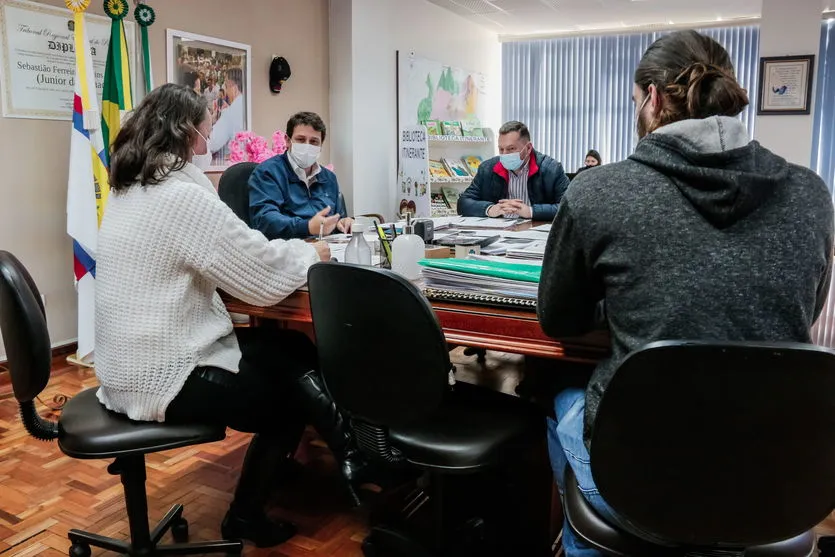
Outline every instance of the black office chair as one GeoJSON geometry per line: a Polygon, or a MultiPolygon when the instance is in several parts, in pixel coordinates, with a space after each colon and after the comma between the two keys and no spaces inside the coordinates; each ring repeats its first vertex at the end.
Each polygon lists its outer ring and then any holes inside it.
{"type": "Polygon", "coordinates": [[[182,515],[183,505],[175,505],[153,530],[149,530],[145,480],[144,454],[220,440],[225,437],[225,429],[203,425],[169,425],[164,423],[131,421],[122,415],[108,411],[97,400],[95,388],[83,391],[68,401],[57,423],[41,419],[35,407],[35,400],[48,383],[51,367],[51,351],[44,310],[36,285],[23,265],[10,252],[0,251],[0,329],[7,353],[9,371],[15,396],[19,403],[24,427],[34,438],[45,441],[57,439],[61,451],[72,458],[85,459],[115,458],[108,468],[109,474],[120,475],[124,488],[131,540],[127,542],[73,529],[67,534],[72,544],[69,553],[70,557],[90,557],[92,546],[133,556],[146,555],[194,555],[208,553],[241,554],[241,541],[220,541],[187,544],[188,524],[182,515]],[[168,530],[172,531],[176,544],[158,545],[168,530]]]}
{"type": "Polygon", "coordinates": [[[233,211],[240,219],[250,225],[250,210],[248,182],[251,175],[254,170],[258,165],[253,162],[242,162],[234,165],[225,170],[221,176],[218,186],[218,195],[233,211]]]}
{"type": "MultiPolygon", "coordinates": [[[[432,508],[432,528],[424,541],[412,537],[406,530],[377,525],[363,543],[366,556],[431,555],[430,551],[459,556],[467,555],[465,537],[470,536],[476,540],[516,526],[493,522],[488,508],[503,497],[497,490],[484,489],[481,499],[467,509],[452,509],[444,497],[448,489],[456,489],[450,475],[472,476],[482,472],[500,470],[519,456],[544,442],[544,415],[523,400],[460,383],[450,387],[451,366],[445,339],[430,305],[413,284],[388,270],[333,263],[314,264],[307,277],[321,373],[335,402],[350,415],[360,449],[375,460],[394,466],[414,466],[426,472],[423,483],[428,489],[415,492],[406,507],[409,515],[415,514],[417,507],[432,508]]],[[[539,554],[535,547],[547,552],[548,540],[530,540],[518,529],[514,547],[527,557],[539,554]]],[[[522,501],[503,509],[511,515],[522,506],[531,501],[522,501]]]]}
{"type": "Polygon", "coordinates": [[[602,520],[584,499],[570,470],[566,477],[565,512],[572,529],[585,541],[608,556],[743,555],[747,557],[807,557],[814,553],[815,537],[811,530],[835,508],[835,353],[827,348],[791,343],[719,343],[656,342],[630,355],[621,365],[601,400],[590,445],[592,473],[602,496],[616,512],[640,530],[671,543],[663,548],[628,534],[602,520]]]}

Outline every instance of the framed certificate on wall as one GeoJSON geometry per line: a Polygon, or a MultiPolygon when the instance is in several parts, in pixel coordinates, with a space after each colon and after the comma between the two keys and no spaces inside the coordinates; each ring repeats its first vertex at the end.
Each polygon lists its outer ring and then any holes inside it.
{"type": "Polygon", "coordinates": [[[811,111],[812,91],[815,55],[796,55],[798,56],[764,57],[760,59],[760,71],[758,105],[758,115],[808,115],[811,111]]]}

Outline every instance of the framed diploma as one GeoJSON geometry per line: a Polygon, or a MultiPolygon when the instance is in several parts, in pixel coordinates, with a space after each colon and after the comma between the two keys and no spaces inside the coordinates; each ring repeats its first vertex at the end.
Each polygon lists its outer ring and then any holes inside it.
{"type": "Polygon", "coordinates": [[[764,57],[760,59],[760,68],[758,106],[758,115],[810,115],[812,97],[813,75],[815,60],[815,55],[798,55],[779,57],[764,57]]]}
{"type": "MultiPolygon", "coordinates": [[[[0,0],[0,84],[3,116],[9,118],[60,120],[72,120],[76,63],[74,49],[73,16],[70,10],[42,3],[19,0],[0,0]]],[[[100,104],[112,22],[111,18],[84,13],[98,98],[100,104]]],[[[132,82],[136,84],[135,75],[136,29],[135,22],[124,20],[132,82]]]]}

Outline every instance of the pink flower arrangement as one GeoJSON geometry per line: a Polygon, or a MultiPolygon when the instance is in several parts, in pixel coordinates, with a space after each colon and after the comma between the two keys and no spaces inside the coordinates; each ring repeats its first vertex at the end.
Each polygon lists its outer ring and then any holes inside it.
{"type": "MultiPolygon", "coordinates": [[[[238,132],[230,143],[230,161],[233,163],[246,162],[253,162],[260,163],[265,161],[274,156],[284,154],[287,150],[286,134],[279,130],[272,135],[272,147],[269,146],[266,139],[251,132],[238,132]]],[[[329,164],[324,167],[333,172],[333,165],[329,164]]]]}
{"type": "Polygon", "coordinates": [[[287,149],[285,135],[280,131],[275,132],[272,137],[272,146],[271,148],[266,139],[251,132],[238,132],[230,143],[230,160],[232,163],[247,162],[253,162],[260,163],[276,155],[283,154],[287,149]]]}

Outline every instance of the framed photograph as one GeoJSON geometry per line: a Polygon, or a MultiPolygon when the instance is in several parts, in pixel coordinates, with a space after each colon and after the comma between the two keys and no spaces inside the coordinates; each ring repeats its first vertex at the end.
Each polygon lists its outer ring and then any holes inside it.
{"type": "Polygon", "coordinates": [[[208,142],[213,155],[212,164],[208,171],[222,171],[228,167],[230,154],[229,144],[237,133],[251,130],[252,107],[251,100],[251,47],[248,45],[167,28],[167,82],[187,85],[206,98],[212,117],[213,128],[208,142]]]}
{"type": "Polygon", "coordinates": [[[760,59],[760,80],[758,101],[758,115],[808,115],[811,111],[813,76],[815,55],[796,55],[798,56],[764,57],[760,59]]]}

